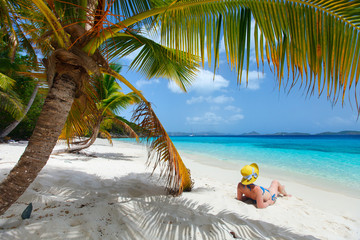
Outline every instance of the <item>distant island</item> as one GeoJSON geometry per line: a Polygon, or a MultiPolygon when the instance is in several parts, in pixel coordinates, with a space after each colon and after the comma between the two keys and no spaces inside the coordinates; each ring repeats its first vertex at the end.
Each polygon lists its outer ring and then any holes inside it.
{"type": "Polygon", "coordinates": [[[360,131],[342,131],[338,132],[324,132],[316,135],[360,135],[360,131]]]}
{"type": "Polygon", "coordinates": [[[176,132],[169,132],[169,136],[306,136],[327,135],[340,135],[338,136],[345,135],[360,135],[360,131],[354,131],[346,130],[348,131],[332,132],[325,132],[314,134],[298,132],[280,132],[268,134],[262,134],[255,131],[247,132],[249,133],[237,134],[229,134],[213,132],[200,132],[196,133],[176,132]]]}

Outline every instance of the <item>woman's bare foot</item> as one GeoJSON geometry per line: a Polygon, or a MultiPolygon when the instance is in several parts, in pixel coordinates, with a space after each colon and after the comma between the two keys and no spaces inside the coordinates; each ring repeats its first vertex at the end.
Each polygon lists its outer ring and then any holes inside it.
{"type": "Polygon", "coordinates": [[[285,190],[285,186],[284,185],[280,185],[279,183],[279,194],[280,192],[283,196],[287,196],[291,197],[293,195],[287,194],[287,192],[285,190]]]}

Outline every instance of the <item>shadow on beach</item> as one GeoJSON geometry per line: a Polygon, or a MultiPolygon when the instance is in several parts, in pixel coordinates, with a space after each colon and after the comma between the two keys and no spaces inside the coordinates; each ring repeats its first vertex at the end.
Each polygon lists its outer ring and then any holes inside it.
{"type": "MultiPolygon", "coordinates": [[[[234,239],[233,234],[239,239],[317,239],[312,236],[307,236],[295,234],[288,229],[266,222],[252,220],[229,211],[223,211],[216,213],[208,204],[202,204],[186,199],[182,196],[174,197],[167,195],[163,186],[157,175],[151,176],[144,173],[133,173],[114,179],[101,179],[95,175],[73,170],[68,171],[49,168],[40,174],[36,180],[22,197],[0,219],[0,239],[144,239],[149,240],[154,239],[234,239]],[[31,218],[26,220],[21,220],[19,216],[29,202],[33,202],[34,208],[31,218]]],[[[201,194],[206,194],[203,189],[201,194]]]]}
{"type": "MultiPolygon", "coordinates": [[[[102,158],[111,160],[128,161],[133,161],[134,157],[135,159],[136,157],[130,155],[126,155],[122,153],[113,153],[109,152],[111,153],[91,153],[91,156],[94,157],[102,158]]],[[[80,154],[82,154],[81,152],[80,154]]]]}

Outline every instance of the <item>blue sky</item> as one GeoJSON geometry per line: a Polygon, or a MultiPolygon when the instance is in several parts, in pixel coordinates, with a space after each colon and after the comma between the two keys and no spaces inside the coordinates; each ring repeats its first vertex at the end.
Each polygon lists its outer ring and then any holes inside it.
{"type": "MultiPolygon", "coordinates": [[[[146,98],[152,103],[155,112],[168,132],[215,132],[229,134],[241,134],[246,132],[255,131],[263,134],[279,132],[297,132],[318,133],[326,131],[360,130],[360,120],[357,120],[356,102],[352,101],[352,109],[348,98],[346,98],[343,107],[340,101],[334,107],[324,94],[319,97],[317,95],[307,96],[304,88],[299,88],[299,83],[290,92],[282,86],[280,90],[274,74],[270,70],[266,62],[263,68],[257,69],[255,59],[254,48],[251,49],[252,54],[249,72],[249,80],[247,88],[244,78],[241,85],[237,85],[237,73],[231,71],[226,59],[226,55],[223,45],[220,51],[220,66],[213,81],[213,68],[209,69],[206,62],[205,69],[200,69],[196,79],[186,93],[182,92],[176,85],[165,79],[153,79],[149,80],[134,71],[128,71],[127,67],[135,55],[130,56],[120,61],[124,66],[121,74],[143,93],[146,98]]],[[[130,118],[132,108],[120,115],[130,118]]],[[[350,100],[355,99],[353,91],[350,100]]]]}

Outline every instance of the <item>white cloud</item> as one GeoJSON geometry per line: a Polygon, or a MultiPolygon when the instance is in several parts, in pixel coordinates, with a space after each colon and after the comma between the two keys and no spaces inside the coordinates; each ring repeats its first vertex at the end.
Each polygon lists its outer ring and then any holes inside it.
{"type": "Polygon", "coordinates": [[[226,105],[225,110],[233,112],[239,112],[243,111],[239,108],[231,105],[228,106],[227,107],[226,105]]]}
{"type": "Polygon", "coordinates": [[[202,69],[200,69],[195,81],[189,89],[189,90],[193,90],[197,92],[204,93],[209,93],[220,90],[224,88],[228,87],[229,83],[230,82],[220,75],[216,74],[214,78],[214,73],[210,71],[202,69]]]}
{"type": "Polygon", "coordinates": [[[185,102],[188,104],[190,104],[201,103],[205,101],[207,99],[202,96],[198,96],[200,97],[193,97],[185,102]]]}
{"type": "Polygon", "coordinates": [[[142,79],[138,80],[135,84],[138,88],[140,88],[145,85],[156,84],[160,83],[160,80],[159,79],[155,79],[147,80],[142,79]]]}
{"type": "Polygon", "coordinates": [[[189,117],[186,118],[186,121],[191,124],[200,124],[213,125],[217,125],[220,123],[224,121],[222,117],[221,116],[217,116],[215,113],[211,112],[206,112],[203,116],[189,117]]]}
{"type": "Polygon", "coordinates": [[[248,74],[248,82],[246,85],[246,70],[244,69],[242,73],[242,81],[241,85],[244,89],[245,88],[252,90],[258,90],[262,81],[262,79],[264,79],[266,75],[261,72],[257,71],[249,71],[248,74]]]}
{"type": "Polygon", "coordinates": [[[229,121],[236,121],[244,119],[244,115],[240,114],[236,114],[232,116],[229,118],[229,121]]]}
{"type": "MultiPolygon", "coordinates": [[[[187,90],[190,92],[190,91],[194,91],[203,94],[209,94],[213,92],[218,91],[222,89],[227,88],[229,84],[229,81],[222,76],[217,74],[215,74],[215,79],[214,77],[214,73],[210,71],[202,69],[200,69],[200,70],[197,75],[197,76],[192,84],[187,90]]],[[[168,87],[170,90],[177,93],[182,92],[176,84],[172,82],[169,82],[168,87]]]]}
{"type": "Polygon", "coordinates": [[[327,120],[328,124],[328,125],[332,126],[345,125],[350,125],[354,123],[353,119],[349,119],[345,118],[347,119],[338,116],[334,116],[336,117],[333,117],[327,120]]]}
{"type": "Polygon", "coordinates": [[[185,102],[188,104],[192,104],[205,102],[210,103],[218,104],[222,104],[235,101],[233,97],[229,97],[224,95],[219,95],[221,96],[213,97],[205,97],[201,96],[197,97],[193,97],[185,102]]]}
{"type": "Polygon", "coordinates": [[[169,81],[168,83],[168,87],[172,92],[177,93],[184,93],[184,91],[173,81],[169,81]]]}
{"type": "Polygon", "coordinates": [[[218,111],[222,108],[220,108],[219,105],[211,105],[210,108],[211,111],[218,111]]]}
{"type": "Polygon", "coordinates": [[[191,117],[187,117],[186,120],[188,124],[196,124],[211,125],[226,124],[230,124],[240,120],[244,119],[244,115],[242,114],[237,114],[227,117],[223,117],[216,114],[212,112],[206,112],[204,115],[200,116],[191,117]]]}
{"type": "Polygon", "coordinates": [[[212,102],[218,104],[223,104],[229,102],[233,102],[234,100],[234,98],[233,97],[229,97],[224,95],[221,95],[212,99],[212,102]]]}

